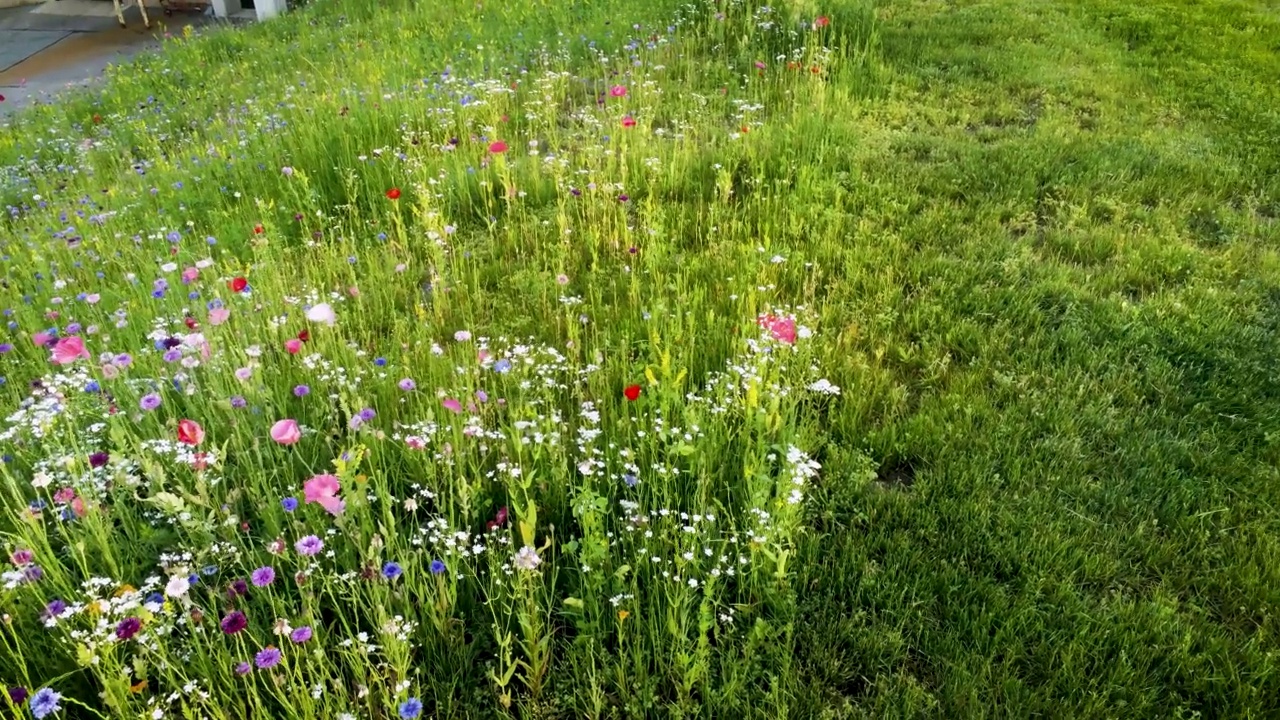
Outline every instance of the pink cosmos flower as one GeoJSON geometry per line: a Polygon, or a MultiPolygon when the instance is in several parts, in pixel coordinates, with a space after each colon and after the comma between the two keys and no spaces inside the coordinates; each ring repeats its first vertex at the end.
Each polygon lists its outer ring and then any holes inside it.
{"type": "Polygon", "coordinates": [[[291,354],[297,354],[302,349],[302,341],[296,338],[292,338],[284,343],[285,349],[291,354]]]}
{"type": "Polygon", "coordinates": [[[452,398],[448,398],[442,401],[442,405],[447,409],[455,413],[460,413],[462,410],[462,406],[458,400],[452,398]]]}
{"type": "Polygon", "coordinates": [[[297,443],[301,438],[301,432],[297,422],[292,419],[284,419],[274,423],[270,430],[270,435],[274,442],[284,445],[291,445],[297,443]]]}
{"type": "Polygon", "coordinates": [[[199,274],[199,268],[192,266],[183,270],[181,277],[184,284],[189,284],[197,279],[199,274]]]}
{"type": "Polygon", "coordinates": [[[211,325],[217,326],[223,324],[228,320],[231,313],[228,308],[219,307],[210,311],[209,316],[209,321],[211,325]]]}
{"type": "Polygon", "coordinates": [[[91,358],[89,352],[85,349],[83,339],[77,336],[71,336],[59,340],[55,345],[52,351],[51,362],[60,365],[70,364],[81,358],[91,358]]]}
{"type": "Polygon", "coordinates": [[[332,515],[340,515],[345,508],[345,504],[337,495],[340,489],[339,477],[327,474],[315,475],[304,483],[304,493],[305,501],[309,503],[314,502],[318,503],[332,515]]]}
{"type": "Polygon", "coordinates": [[[794,345],[797,337],[797,326],[794,318],[788,317],[780,317],[770,314],[759,316],[757,323],[760,327],[768,331],[772,338],[790,345],[794,345]]]}

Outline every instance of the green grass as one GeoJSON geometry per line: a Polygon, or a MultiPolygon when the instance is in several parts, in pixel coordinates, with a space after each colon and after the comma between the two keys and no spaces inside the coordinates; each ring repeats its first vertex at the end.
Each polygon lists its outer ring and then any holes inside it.
{"type": "Polygon", "coordinates": [[[1263,1],[911,1],[754,4],[447,2],[321,3],[268,24],[174,41],[163,54],[115,71],[103,92],[25,111],[0,132],[0,204],[27,207],[0,223],[12,351],[0,356],[2,407],[9,413],[52,368],[31,334],[72,320],[101,326],[88,349],[136,356],[118,379],[82,362],[112,398],[81,392],[71,380],[56,433],[4,440],[7,549],[33,548],[46,577],[1,590],[0,682],[52,688],[107,717],[139,717],[158,696],[171,716],[389,717],[412,695],[435,717],[1273,717],[1280,705],[1280,257],[1280,16],[1263,1]],[[133,641],[79,650],[91,612],[45,629],[38,618],[51,597],[80,598],[90,575],[139,588],[178,549],[220,572],[192,595],[200,621],[173,600],[143,625],[176,628],[151,646],[133,641]],[[213,350],[154,413],[137,410],[140,396],[178,373],[145,337],[157,318],[178,335],[188,308],[213,350]],[[679,556],[756,532],[741,573],[689,588],[636,561],[651,552],[696,575],[679,556]],[[77,521],[29,520],[33,476],[42,460],[79,457],[66,479],[90,505],[77,521]],[[485,337],[499,356],[521,337],[564,357],[539,363],[560,385],[526,384],[476,368],[473,344],[485,337]],[[347,511],[336,521],[311,504],[288,516],[278,502],[358,446],[369,450],[361,467],[339,472],[347,511]],[[412,541],[429,515],[478,535],[502,505],[513,518],[475,558],[412,541]],[[281,670],[236,677],[231,668],[267,642],[278,617],[317,628],[307,651],[289,647],[281,670]],[[201,421],[220,462],[202,474],[141,444],[174,435],[180,417],[201,421]],[[334,557],[300,586],[291,577],[307,563],[264,545],[329,528],[334,557]],[[718,517],[718,529],[688,533],[656,516],[643,552],[624,502],[718,517]],[[288,298],[335,291],[336,327],[315,324],[300,356],[280,347],[307,324],[288,298]],[[477,442],[435,394],[452,398],[482,389],[508,403],[474,412],[495,436],[477,442]],[[759,336],[757,314],[790,311],[814,334],[790,348],[759,336]],[[277,566],[279,590],[228,601],[224,586],[262,564],[277,566]],[[799,506],[787,504],[789,446],[822,464],[799,506]],[[395,424],[431,420],[443,428],[425,453],[406,448],[395,424]],[[266,430],[287,416],[314,430],[296,446],[276,447],[266,430]],[[84,456],[108,449],[116,482],[94,490],[84,456]],[[562,434],[562,443],[521,450],[519,419],[562,434]],[[522,544],[539,548],[541,567],[507,576],[500,565],[522,544]],[[752,391],[714,385],[727,364],[758,368],[752,391]],[[187,267],[208,255],[193,302],[164,261],[187,267]],[[386,648],[371,660],[339,644],[362,629],[386,648]],[[246,634],[226,639],[215,623],[234,607],[249,615],[246,634]],[[586,401],[601,411],[601,437],[579,446],[586,401]],[[420,623],[403,641],[379,632],[395,613],[420,623]],[[204,302],[218,296],[233,310],[226,326],[208,325],[204,302]],[[301,360],[312,352],[363,380],[356,385],[301,360]],[[406,566],[397,582],[359,578],[392,559],[406,566]],[[416,512],[401,507],[415,483],[435,494],[416,512]],[[632,448],[642,483],[627,488],[622,448],[632,448]],[[245,275],[253,296],[234,296],[223,284],[245,275]],[[820,377],[842,388],[837,397],[806,389],[820,377]],[[378,410],[366,427],[348,428],[360,407],[378,410]],[[71,224],[84,239],[74,248],[56,234],[71,224]],[[578,471],[591,456],[604,461],[604,475],[578,471]],[[173,286],[163,300],[149,294],[161,275],[173,286]],[[752,529],[760,509],[773,515],[771,530],[752,529]],[[451,570],[433,577],[426,566],[444,555],[451,570]],[[210,700],[181,690],[198,676],[210,700]],[[495,137],[511,146],[499,157],[483,149],[495,137]],[[257,363],[249,383],[232,371],[257,363]]]}

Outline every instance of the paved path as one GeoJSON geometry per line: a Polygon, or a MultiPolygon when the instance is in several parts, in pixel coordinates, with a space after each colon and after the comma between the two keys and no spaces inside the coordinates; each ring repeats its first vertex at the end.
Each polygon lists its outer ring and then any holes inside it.
{"type": "Polygon", "coordinates": [[[0,104],[0,116],[34,103],[50,101],[56,93],[70,88],[87,86],[100,78],[108,65],[120,63],[145,50],[159,45],[166,26],[176,33],[182,26],[214,23],[212,17],[184,14],[165,17],[159,8],[147,3],[152,27],[146,30],[136,7],[125,11],[127,28],[119,28],[107,0],[66,0],[53,8],[59,11],[72,12],[82,9],[93,14],[63,14],[38,10],[39,5],[0,9],[0,93],[5,99],[0,104]]]}

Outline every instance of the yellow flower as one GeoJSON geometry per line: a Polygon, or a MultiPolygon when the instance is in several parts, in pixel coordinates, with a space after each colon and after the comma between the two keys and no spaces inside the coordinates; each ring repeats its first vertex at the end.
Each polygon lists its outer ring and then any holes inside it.
{"type": "Polygon", "coordinates": [[[130,692],[136,694],[141,692],[147,688],[148,682],[145,678],[137,683],[130,686],[130,692]]]}
{"type": "Polygon", "coordinates": [[[625,621],[630,615],[629,611],[622,609],[617,612],[619,621],[625,621]]]}
{"type": "Polygon", "coordinates": [[[115,593],[115,597],[121,597],[127,594],[132,593],[137,591],[132,585],[125,584],[120,587],[115,593]]]}

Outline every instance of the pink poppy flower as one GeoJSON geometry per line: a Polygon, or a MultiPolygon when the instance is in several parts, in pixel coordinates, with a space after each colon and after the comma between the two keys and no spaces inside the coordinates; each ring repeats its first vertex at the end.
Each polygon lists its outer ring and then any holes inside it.
{"type": "Polygon", "coordinates": [[[45,332],[38,332],[32,335],[32,340],[35,345],[40,346],[46,346],[53,338],[53,336],[45,332]]]}
{"type": "Polygon", "coordinates": [[[455,413],[460,413],[462,410],[462,406],[458,400],[452,398],[443,399],[442,405],[447,409],[455,413]]]}
{"type": "Polygon", "coordinates": [[[83,339],[77,336],[71,336],[59,340],[52,349],[51,362],[60,365],[70,364],[81,358],[91,358],[89,352],[85,349],[83,339]]]}
{"type": "Polygon", "coordinates": [[[181,278],[184,284],[189,284],[197,279],[199,274],[199,269],[193,266],[191,266],[183,270],[181,278]]]}
{"type": "Polygon", "coordinates": [[[317,502],[332,515],[340,515],[345,508],[345,504],[337,495],[340,489],[339,479],[335,476],[327,474],[315,475],[304,483],[304,495],[306,503],[317,502]]]}
{"type": "Polygon", "coordinates": [[[302,341],[296,338],[292,338],[284,343],[284,346],[287,352],[291,354],[296,354],[301,351],[302,341]]]}
{"type": "Polygon", "coordinates": [[[622,97],[626,96],[627,92],[627,87],[620,85],[614,85],[610,90],[610,95],[613,97],[622,97]]]}
{"type": "Polygon", "coordinates": [[[770,314],[759,316],[757,322],[760,327],[768,331],[772,339],[791,345],[795,344],[797,336],[797,327],[794,318],[788,317],[780,317],[770,314]]]}
{"type": "Polygon", "coordinates": [[[505,142],[499,140],[492,142],[489,146],[489,152],[495,154],[499,154],[504,152],[509,148],[505,142]]]}
{"type": "Polygon", "coordinates": [[[301,432],[297,422],[292,419],[284,419],[274,423],[270,430],[270,435],[274,442],[284,445],[291,445],[297,443],[301,438],[301,432]]]}
{"type": "Polygon", "coordinates": [[[211,325],[217,326],[223,324],[228,320],[231,313],[229,309],[220,307],[210,311],[209,316],[209,321],[211,325]]]}

